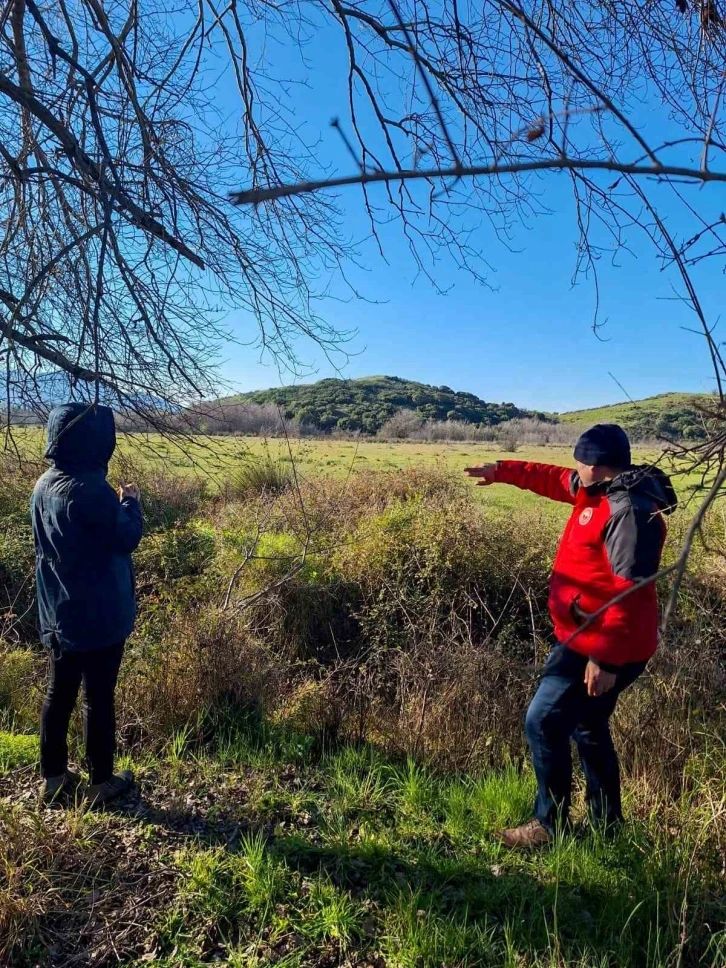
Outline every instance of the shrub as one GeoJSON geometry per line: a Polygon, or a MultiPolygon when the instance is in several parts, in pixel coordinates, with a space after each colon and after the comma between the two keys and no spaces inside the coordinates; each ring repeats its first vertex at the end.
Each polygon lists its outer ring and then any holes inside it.
{"type": "Polygon", "coordinates": [[[119,724],[127,743],[146,736],[160,744],[181,727],[202,721],[204,711],[230,703],[237,707],[261,704],[272,709],[285,692],[285,668],[280,662],[273,644],[264,642],[250,633],[243,616],[233,611],[224,611],[217,605],[206,603],[184,609],[169,609],[165,614],[157,641],[137,634],[132,641],[121,672],[119,702],[119,724]]]}
{"type": "Polygon", "coordinates": [[[574,445],[583,428],[571,423],[557,423],[535,418],[515,418],[489,424],[469,422],[455,411],[449,411],[446,420],[424,419],[415,411],[403,410],[397,413],[382,426],[378,436],[384,439],[403,439],[435,441],[499,442],[504,451],[515,452],[520,444],[540,446],[555,445],[574,445]]]}
{"type": "MultiPolygon", "coordinates": [[[[270,495],[266,484],[213,498],[189,479],[145,472],[145,503],[159,511],[136,556],[141,602],[139,622],[123,664],[119,713],[122,742],[128,747],[147,735],[161,744],[171,732],[218,705],[256,705],[289,725],[375,740],[397,751],[465,770],[523,753],[522,718],[538,667],[549,646],[548,573],[559,530],[556,519],[525,510],[494,516],[458,477],[436,468],[414,468],[390,473],[362,472],[345,481],[316,478],[270,495]],[[251,561],[237,577],[229,609],[222,608],[228,587],[261,520],[266,524],[251,561]],[[305,567],[284,581],[306,542],[310,543],[305,567]],[[177,501],[166,517],[162,505],[177,501]]],[[[726,585],[722,561],[705,549],[698,551],[682,591],[680,612],[649,675],[624,697],[616,726],[625,768],[661,782],[681,783],[689,764],[700,763],[709,741],[723,729],[726,691],[722,644],[726,635],[726,585]]],[[[36,726],[42,668],[32,621],[14,628],[15,640],[0,652],[0,714],[3,724],[23,729],[36,726]]],[[[32,567],[31,530],[10,514],[0,549],[0,569],[8,594],[22,585],[24,569],[32,567]]],[[[680,539],[675,519],[668,554],[680,539]]],[[[707,548],[722,546],[713,533],[707,548]]]]}
{"type": "Polygon", "coordinates": [[[383,424],[378,433],[379,436],[384,439],[406,439],[411,437],[421,430],[424,424],[423,420],[417,412],[412,410],[399,410],[383,424]]]}
{"type": "Polygon", "coordinates": [[[36,729],[40,695],[40,687],[47,660],[40,650],[36,652],[27,647],[14,647],[0,642],[0,724],[17,730],[36,729]]]}
{"type": "Polygon", "coordinates": [[[39,460],[25,460],[20,464],[15,454],[0,455],[0,517],[4,518],[9,515],[23,515],[27,518],[31,493],[36,481],[49,466],[44,462],[39,460]]]}
{"type": "Polygon", "coordinates": [[[207,569],[214,559],[216,550],[216,535],[210,525],[200,521],[193,521],[183,525],[176,525],[164,530],[154,532],[144,538],[135,558],[137,570],[141,584],[160,578],[167,582],[193,575],[199,575],[207,569]]]}
{"type": "Polygon", "coordinates": [[[498,434],[497,439],[499,440],[502,451],[509,453],[515,453],[519,447],[519,442],[514,432],[510,429],[509,431],[498,434]]]}
{"type": "Polygon", "coordinates": [[[180,432],[199,432],[211,435],[229,434],[272,437],[287,435],[298,437],[317,429],[310,426],[309,417],[301,413],[298,418],[292,419],[276,404],[240,403],[220,401],[208,403],[183,411],[172,422],[180,432]]]}
{"type": "Polygon", "coordinates": [[[516,418],[502,423],[492,429],[492,440],[502,441],[503,449],[508,450],[516,450],[520,445],[535,446],[562,446],[573,447],[585,427],[574,423],[557,423],[539,419],[529,418],[516,418]]]}
{"type": "Polygon", "coordinates": [[[292,480],[292,472],[289,465],[279,460],[275,461],[267,457],[260,460],[246,462],[231,476],[226,485],[226,492],[232,499],[245,499],[259,495],[274,496],[284,493],[290,485],[292,480]]]}
{"type": "Polygon", "coordinates": [[[35,557],[30,517],[27,508],[21,512],[15,512],[4,519],[3,528],[0,532],[0,639],[11,641],[22,641],[34,638],[35,557]]]}
{"type": "Polygon", "coordinates": [[[39,740],[37,736],[33,736],[14,733],[0,732],[0,776],[18,767],[33,764],[38,760],[39,750],[39,740]]]}

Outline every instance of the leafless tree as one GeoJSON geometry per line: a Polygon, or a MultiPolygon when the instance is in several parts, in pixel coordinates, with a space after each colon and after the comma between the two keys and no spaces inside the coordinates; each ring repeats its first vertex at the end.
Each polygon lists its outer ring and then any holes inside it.
{"type": "Polygon", "coordinates": [[[718,396],[707,422],[716,429],[690,455],[709,480],[724,467],[724,361],[691,275],[693,264],[726,255],[726,221],[714,192],[726,179],[726,28],[720,0],[329,0],[201,0],[172,7],[157,0],[0,0],[0,292],[7,405],[40,406],[46,374],[62,371],[91,402],[105,396],[153,418],[160,401],[173,405],[212,393],[225,310],[245,310],[257,320],[262,346],[289,358],[301,333],[333,349],[346,338],[316,315],[314,298],[351,255],[332,189],[358,185],[373,236],[382,248],[391,223],[403,231],[419,269],[437,283],[436,260],[443,252],[484,281],[489,254],[476,215],[506,245],[512,225],[547,210],[542,190],[551,176],[570,179],[580,240],[576,272],[589,275],[598,294],[598,263],[645,234],[657,259],[675,269],[710,356],[718,396]],[[345,113],[332,124],[351,161],[352,173],[339,176],[320,163],[318,147],[306,142],[285,81],[286,66],[275,69],[265,50],[272,40],[316,70],[311,42],[323,28],[347,53],[345,113]],[[219,83],[235,85],[240,109],[232,121],[222,115],[215,95],[219,83]],[[693,227],[686,237],[675,236],[665,215],[675,207],[693,227]],[[649,116],[653,105],[664,106],[654,123],[649,116]]]}
{"type": "Polygon", "coordinates": [[[262,346],[288,360],[294,358],[294,340],[303,333],[331,350],[346,339],[315,314],[312,281],[339,267],[346,252],[338,237],[335,208],[325,199],[290,200],[256,212],[235,210],[224,195],[230,183],[241,176],[280,182],[304,175],[308,150],[279,104],[282,88],[254,66],[259,57],[248,49],[247,28],[262,17],[274,16],[285,31],[284,13],[264,4],[170,3],[151,0],[0,0],[0,351],[5,372],[5,408],[42,409],[49,395],[67,396],[71,387],[82,400],[107,402],[147,419],[191,399],[202,399],[216,389],[216,355],[225,336],[224,314],[234,308],[257,320],[262,346]],[[238,96],[236,118],[224,117],[214,98],[220,77],[238,96]]]}
{"type": "MultiPolygon", "coordinates": [[[[668,570],[676,575],[666,616],[671,613],[693,541],[698,537],[707,508],[720,496],[726,473],[726,365],[692,277],[693,264],[726,256],[726,220],[717,187],[726,182],[726,56],[726,21],[720,0],[489,0],[482,2],[391,0],[374,4],[359,0],[330,0],[349,51],[349,119],[335,124],[352,157],[351,173],[297,181],[254,183],[232,195],[237,205],[261,207],[284,198],[315,196],[357,185],[375,233],[392,206],[417,258],[444,245],[477,273],[482,264],[456,216],[478,210],[505,243],[511,223],[541,212],[545,178],[569,178],[580,242],[575,274],[589,276],[599,305],[598,264],[644,236],[656,260],[676,271],[679,297],[691,308],[708,351],[716,392],[712,406],[703,408],[707,439],[677,453],[683,467],[702,470],[705,501],[696,514],[677,563],[668,570]],[[683,238],[669,228],[669,212],[692,229],[683,238]]],[[[594,329],[602,325],[596,304],[594,329]]]]}
{"type": "Polygon", "coordinates": [[[482,2],[387,0],[379,2],[333,0],[320,6],[322,18],[333,11],[348,49],[349,119],[333,122],[353,159],[351,173],[296,182],[255,182],[232,196],[238,205],[253,205],[358,185],[374,230],[391,216],[381,198],[394,209],[417,257],[443,243],[475,271],[482,255],[463,241],[456,215],[478,210],[503,239],[514,222],[547,209],[542,200],[543,175],[562,174],[572,183],[580,241],[577,271],[593,273],[597,289],[597,261],[634,241],[636,232],[645,233],[659,259],[676,265],[683,276],[685,292],[711,350],[720,392],[724,368],[686,271],[690,265],[707,257],[726,254],[726,221],[713,193],[704,203],[696,196],[697,189],[726,182],[726,136],[724,132],[726,69],[726,22],[715,0],[636,0],[631,4],[607,0],[486,0],[482,2]],[[677,240],[670,235],[662,215],[673,203],[693,220],[693,235],[677,240]]]}
{"type": "Polygon", "coordinates": [[[659,257],[677,266],[712,356],[720,391],[724,365],[687,273],[692,262],[726,252],[723,215],[691,197],[694,188],[726,180],[723,128],[726,34],[719,4],[713,0],[637,0],[633,3],[525,0],[325,0],[201,0],[172,7],[157,0],[0,0],[0,293],[7,404],[31,407],[41,402],[48,372],[62,371],[91,402],[103,395],[143,412],[212,394],[226,311],[241,309],[257,320],[262,346],[283,358],[294,359],[296,338],[303,333],[332,350],[346,338],[316,314],[314,300],[351,255],[331,187],[358,184],[374,238],[393,221],[405,235],[417,264],[437,284],[436,260],[442,250],[483,281],[490,249],[483,253],[476,213],[505,244],[513,223],[544,211],[542,179],[554,172],[571,180],[581,236],[578,269],[597,279],[598,260],[630,242],[633,230],[646,232],[659,257]],[[319,146],[306,142],[286,81],[286,61],[266,55],[272,42],[316,71],[312,41],[321,29],[347,53],[345,115],[332,122],[355,170],[340,177],[321,167],[319,146]],[[673,239],[661,213],[670,195],[694,220],[689,239],[673,239]],[[660,102],[671,112],[666,136],[644,123],[648,106],[660,102]],[[223,114],[216,94],[221,84],[236,91],[238,108],[231,118],[223,114]],[[230,206],[227,189],[240,181],[249,187],[235,194],[230,206]]]}

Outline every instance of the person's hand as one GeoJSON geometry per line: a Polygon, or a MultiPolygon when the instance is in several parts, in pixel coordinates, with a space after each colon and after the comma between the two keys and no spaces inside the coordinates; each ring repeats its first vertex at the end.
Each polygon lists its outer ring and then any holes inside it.
{"type": "Polygon", "coordinates": [[[496,463],[489,463],[466,468],[463,471],[471,478],[480,478],[477,481],[477,486],[487,486],[495,483],[497,467],[496,463]]]}
{"type": "Polygon", "coordinates": [[[617,678],[616,674],[605,671],[593,660],[589,660],[585,670],[584,680],[587,690],[588,696],[595,697],[605,694],[615,686],[617,678]]]}
{"type": "Polygon", "coordinates": [[[128,498],[131,498],[140,501],[140,488],[135,484],[125,484],[120,486],[118,490],[119,498],[122,501],[128,498]]]}

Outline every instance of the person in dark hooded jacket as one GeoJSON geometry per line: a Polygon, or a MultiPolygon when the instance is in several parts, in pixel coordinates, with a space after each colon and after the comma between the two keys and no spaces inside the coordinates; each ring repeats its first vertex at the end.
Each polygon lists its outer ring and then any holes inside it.
{"type": "Polygon", "coordinates": [[[465,469],[481,485],[505,483],[575,506],[563,533],[553,567],[549,603],[557,642],[544,667],[541,683],[527,713],[526,730],[538,783],[534,820],[501,834],[508,847],[535,846],[549,842],[556,828],[567,824],[571,793],[572,771],[570,738],[575,740],[586,778],[586,797],[592,820],[609,828],[622,821],[619,767],[608,724],[619,695],[641,675],[658,645],[658,606],[653,578],[658,572],[666,531],[664,517],[675,509],[677,498],[668,477],[657,467],[632,467],[630,445],[626,433],[618,425],[597,425],[582,435],[575,449],[576,470],[532,462],[506,461],[465,469]]]}
{"type": "Polygon", "coordinates": [[[140,542],[143,528],[138,489],[133,485],[120,488],[118,493],[106,482],[107,468],[116,445],[113,411],[106,407],[72,403],[55,408],[48,418],[46,457],[53,466],[38,479],[30,502],[36,553],[37,596],[41,639],[50,652],[50,682],[41,717],[41,796],[47,801],[75,794],[81,778],[68,770],[67,730],[81,684],[84,689],[83,720],[90,784],[85,795],[90,802],[102,803],[126,791],[133,780],[129,773],[114,775],[115,729],[114,693],[125,642],[134,627],[136,612],[134,577],[131,555],[140,542]]]}

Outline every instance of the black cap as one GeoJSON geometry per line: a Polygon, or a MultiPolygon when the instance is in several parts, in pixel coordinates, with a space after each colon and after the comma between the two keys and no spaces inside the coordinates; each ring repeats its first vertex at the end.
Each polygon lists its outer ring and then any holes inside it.
{"type": "Polygon", "coordinates": [[[631,452],[630,443],[627,435],[621,427],[615,424],[598,424],[587,431],[580,437],[575,447],[574,456],[577,461],[589,466],[606,466],[621,469],[627,469],[631,467],[631,452]]]}

